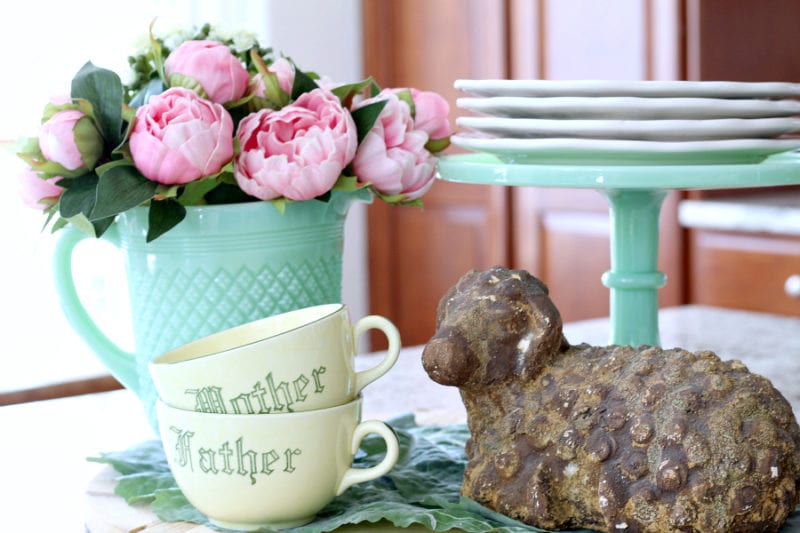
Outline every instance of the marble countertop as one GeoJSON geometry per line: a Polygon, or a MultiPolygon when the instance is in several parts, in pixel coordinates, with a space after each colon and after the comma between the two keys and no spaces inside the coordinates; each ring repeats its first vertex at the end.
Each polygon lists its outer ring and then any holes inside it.
{"type": "MultiPolygon", "coordinates": [[[[800,318],[698,305],[663,308],[659,312],[660,344],[665,348],[682,348],[692,351],[711,350],[724,360],[739,359],[752,371],[769,378],[777,389],[782,392],[792,406],[795,413],[800,417],[800,382],[796,379],[800,372],[800,318]]],[[[465,420],[466,416],[457,389],[439,385],[429,379],[422,368],[420,357],[421,347],[405,348],[396,366],[384,378],[365,388],[365,415],[370,413],[383,417],[399,411],[416,413],[420,423],[440,423],[465,420]]],[[[589,343],[595,345],[607,345],[609,337],[609,319],[602,318],[564,324],[564,334],[571,344],[589,343]]],[[[381,354],[360,355],[356,360],[361,369],[373,365],[381,354]]]]}
{"type": "Polygon", "coordinates": [[[800,236],[800,191],[783,191],[771,190],[750,194],[723,198],[696,200],[683,200],[679,206],[679,221],[682,226],[690,228],[735,231],[760,232],[800,236]]]}

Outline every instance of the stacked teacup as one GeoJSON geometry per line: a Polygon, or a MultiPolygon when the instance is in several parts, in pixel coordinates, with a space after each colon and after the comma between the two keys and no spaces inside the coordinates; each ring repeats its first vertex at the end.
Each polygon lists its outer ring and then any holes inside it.
{"type": "Polygon", "coordinates": [[[390,427],[378,420],[361,421],[362,388],[385,374],[395,364],[401,348],[398,330],[388,319],[369,315],[352,324],[344,304],[328,304],[287,312],[217,333],[165,353],[150,364],[150,371],[159,397],[157,408],[160,435],[174,479],[188,500],[218,526],[249,531],[264,526],[279,528],[293,527],[312,521],[319,510],[352,485],[374,479],[388,472],[397,462],[399,451],[398,440],[390,427]],[[355,348],[363,334],[372,328],[382,331],[388,339],[388,350],[379,364],[362,372],[354,370],[355,348]],[[352,461],[362,439],[369,434],[378,434],[386,443],[387,452],[380,464],[367,468],[352,468],[352,461]]]}

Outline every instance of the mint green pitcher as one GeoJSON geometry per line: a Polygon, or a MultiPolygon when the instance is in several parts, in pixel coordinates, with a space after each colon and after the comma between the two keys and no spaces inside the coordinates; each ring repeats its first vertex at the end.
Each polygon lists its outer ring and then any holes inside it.
{"type": "Polygon", "coordinates": [[[114,377],[141,399],[151,426],[157,427],[155,408],[156,393],[147,369],[148,364],[155,356],[207,335],[268,316],[304,307],[341,301],[342,259],[346,213],[353,201],[371,201],[371,194],[364,190],[348,193],[334,192],[328,202],[312,200],[287,204],[283,214],[266,202],[187,207],[187,217],[174,228],[150,243],[146,243],[148,208],[143,206],[121,214],[102,238],[117,247],[124,256],[133,325],[134,353],[121,349],[99,328],[79,299],[72,273],[72,257],[77,243],[89,236],[71,227],[64,228],[54,251],[55,286],[64,312],[71,326],[84,340],[114,377]]]}

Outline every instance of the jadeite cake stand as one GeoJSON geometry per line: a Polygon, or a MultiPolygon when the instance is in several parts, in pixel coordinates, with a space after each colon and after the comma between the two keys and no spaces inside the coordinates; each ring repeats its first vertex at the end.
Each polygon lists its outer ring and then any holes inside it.
{"type": "Polygon", "coordinates": [[[660,346],[658,322],[658,290],[666,284],[666,276],[657,269],[660,207],[669,190],[748,188],[800,184],[800,153],[777,154],[755,164],[639,165],[586,165],[506,163],[491,154],[471,153],[442,157],[438,164],[439,178],[445,181],[496,185],[595,189],[608,200],[612,227],[610,238],[610,271],[603,273],[602,282],[610,291],[610,344],[660,346]]]}

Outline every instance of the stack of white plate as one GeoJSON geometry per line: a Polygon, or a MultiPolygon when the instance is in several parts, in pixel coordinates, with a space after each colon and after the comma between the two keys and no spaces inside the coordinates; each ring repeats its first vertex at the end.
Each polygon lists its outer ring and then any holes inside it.
{"type": "Polygon", "coordinates": [[[757,163],[774,154],[800,149],[800,84],[777,82],[604,81],[594,80],[566,81],[539,80],[456,80],[454,87],[472,96],[457,99],[457,107],[473,112],[476,116],[463,116],[456,119],[458,126],[467,130],[454,135],[451,140],[458,147],[493,154],[504,162],[538,164],[630,164],[653,165],[710,164],[742,164],[757,163]]]}

